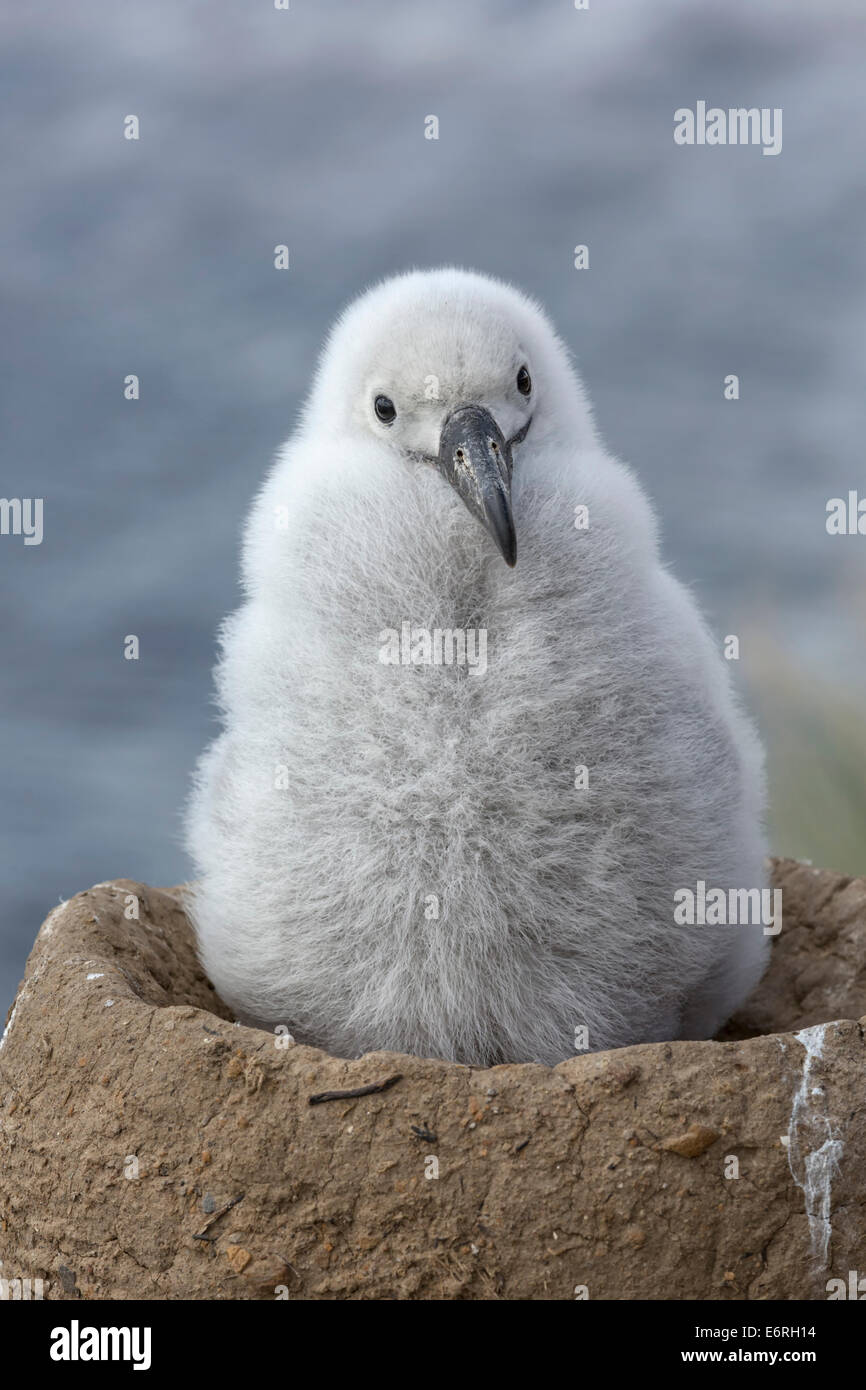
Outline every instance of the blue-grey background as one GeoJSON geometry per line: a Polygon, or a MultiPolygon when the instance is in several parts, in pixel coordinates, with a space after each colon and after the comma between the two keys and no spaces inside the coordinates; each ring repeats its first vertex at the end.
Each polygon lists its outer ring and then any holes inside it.
{"type": "Polygon", "coordinates": [[[287,14],[267,0],[7,1],[2,21],[2,495],[45,498],[44,544],[1,536],[2,819],[0,1006],[10,999],[38,924],[56,901],[114,875],[171,884],[189,872],[180,844],[180,812],[194,759],[214,729],[209,687],[216,625],[237,600],[237,542],[242,517],[275,447],[290,429],[324,332],[341,304],[373,278],[415,264],[459,263],[509,277],[544,300],[578,355],[608,446],[634,464],[659,507],[670,561],[699,595],[718,633],[742,635],[738,679],[770,742],[776,847],[866,870],[862,786],[866,538],[828,538],[824,524],[827,497],[864,490],[865,14],[860,0],[651,0],[593,0],[587,13],[562,0],[415,3],[293,0],[287,14]],[[783,152],[774,159],[751,147],[681,148],[673,144],[673,110],[703,98],[709,105],[783,107],[783,152]],[[740,402],[723,401],[723,376],[740,375],[740,402]],[[123,377],[140,376],[141,401],[124,401],[123,377]],[[590,270],[572,269],[575,244],[590,245],[590,270]],[[291,270],[273,269],[275,244],[290,245],[291,270]],[[140,636],[141,660],[123,660],[125,634],[140,636]],[[123,116],[139,115],[141,140],[123,139],[123,116]],[[426,115],[439,116],[440,140],[424,140],[426,115]]]}

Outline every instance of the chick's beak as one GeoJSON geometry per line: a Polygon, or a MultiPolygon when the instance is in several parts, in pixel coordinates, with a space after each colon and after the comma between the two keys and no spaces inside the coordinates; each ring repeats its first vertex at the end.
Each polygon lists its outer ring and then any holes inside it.
{"type": "Polygon", "coordinates": [[[483,407],[471,404],[458,407],[445,419],[440,436],[438,466],[445,479],[452,485],[470,512],[492,536],[507,564],[513,567],[516,562],[516,540],[511,501],[512,449],[491,413],[483,407]]]}

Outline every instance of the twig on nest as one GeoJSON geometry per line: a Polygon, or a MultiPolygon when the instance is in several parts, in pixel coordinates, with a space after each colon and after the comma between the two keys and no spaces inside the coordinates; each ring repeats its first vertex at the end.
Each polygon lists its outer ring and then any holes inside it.
{"type": "Polygon", "coordinates": [[[379,1082],[371,1083],[354,1089],[326,1091],[309,1096],[308,1103],[312,1105],[332,1101],[357,1098],[385,1091],[402,1079],[402,1074],[395,1074],[379,1082]]]}
{"type": "Polygon", "coordinates": [[[222,1207],[212,1214],[200,1232],[193,1234],[192,1238],[196,1240],[201,1240],[210,1241],[216,1238],[207,1234],[211,1226],[237,1204],[243,1200],[245,1194],[239,1194],[241,1195],[229,1201],[222,1207]]]}

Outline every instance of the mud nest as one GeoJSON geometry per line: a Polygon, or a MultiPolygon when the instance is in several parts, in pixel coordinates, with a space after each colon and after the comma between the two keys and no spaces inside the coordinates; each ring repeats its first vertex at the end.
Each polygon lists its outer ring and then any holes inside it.
{"type": "Polygon", "coordinates": [[[767,1299],[826,1298],[828,1281],[866,1267],[866,1117],[862,1015],[866,1014],[866,882],[779,860],[785,923],[763,983],[718,1041],[643,1045],[576,1057],[552,1069],[527,1064],[480,1069],[382,1052],[347,1061],[235,1023],[199,968],[180,893],[121,880],[99,885],[56,908],[40,930],[0,1053],[0,1275],[33,1295],[54,1299],[767,1299]]]}

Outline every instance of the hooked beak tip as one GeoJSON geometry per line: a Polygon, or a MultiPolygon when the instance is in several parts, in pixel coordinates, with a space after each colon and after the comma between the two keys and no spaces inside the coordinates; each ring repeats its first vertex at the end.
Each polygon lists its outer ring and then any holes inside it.
{"type": "Polygon", "coordinates": [[[510,568],[515,568],[517,556],[516,536],[512,524],[505,535],[497,533],[494,536],[503,558],[505,562],[510,568]]]}

